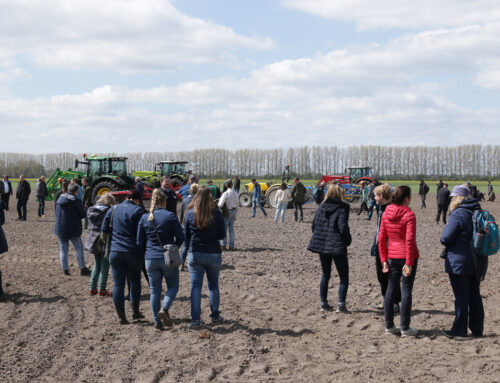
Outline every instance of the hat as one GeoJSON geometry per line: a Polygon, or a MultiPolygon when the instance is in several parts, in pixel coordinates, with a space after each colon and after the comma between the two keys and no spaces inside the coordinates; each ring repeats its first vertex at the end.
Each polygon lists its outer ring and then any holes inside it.
{"type": "Polygon", "coordinates": [[[466,197],[471,195],[471,194],[470,190],[466,187],[462,185],[459,185],[454,187],[452,193],[449,195],[452,197],[458,196],[462,196],[466,197]]]}

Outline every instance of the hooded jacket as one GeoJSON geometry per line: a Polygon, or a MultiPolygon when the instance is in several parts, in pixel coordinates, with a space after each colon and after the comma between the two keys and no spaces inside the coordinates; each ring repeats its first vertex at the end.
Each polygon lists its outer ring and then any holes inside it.
{"type": "Polygon", "coordinates": [[[80,237],[82,233],[82,224],[81,219],[85,217],[85,212],[81,200],[69,193],[63,193],[58,200],[55,207],[55,213],[56,219],[55,223],[54,234],[62,238],[68,239],[78,237],[80,237]]]}
{"type": "Polygon", "coordinates": [[[304,203],[306,200],[306,194],[307,192],[305,186],[299,181],[293,184],[291,191],[291,196],[294,203],[304,203]]]}
{"type": "Polygon", "coordinates": [[[381,221],[378,239],[379,252],[381,262],[387,262],[388,258],[395,259],[404,259],[407,266],[414,266],[414,260],[419,258],[419,253],[416,242],[416,217],[412,210],[406,206],[391,204],[386,208],[381,221]]]}
{"type": "Polygon", "coordinates": [[[89,223],[88,229],[88,234],[85,241],[84,248],[87,251],[94,254],[104,252],[104,247],[99,245],[99,240],[101,229],[102,223],[106,214],[110,207],[106,205],[97,204],[97,205],[89,207],[87,210],[87,216],[89,223]]]}
{"type": "Polygon", "coordinates": [[[312,230],[313,234],[307,248],[311,252],[323,254],[343,255],[347,253],[347,248],[351,243],[352,240],[348,223],[350,205],[337,199],[330,198],[323,202],[317,209],[312,225],[312,230]]]}
{"type": "Polygon", "coordinates": [[[445,271],[450,274],[469,276],[477,275],[482,277],[486,273],[488,258],[485,256],[476,256],[476,260],[478,268],[477,272],[474,262],[474,256],[470,247],[470,241],[473,235],[473,227],[472,216],[474,211],[481,208],[479,202],[475,199],[471,198],[462,202],[450,215],[448,222],[443,231],[441,238],[441,243],[446,246],[447,252],[445,260],[445,271]]]}

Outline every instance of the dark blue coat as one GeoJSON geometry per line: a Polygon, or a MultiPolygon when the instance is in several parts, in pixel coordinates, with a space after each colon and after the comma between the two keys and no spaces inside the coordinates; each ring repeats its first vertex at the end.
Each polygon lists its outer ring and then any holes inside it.
{"type": "Polygon", "coordinates": [[[222,214],[219,209],[215,208],[213,211],[214,222],[211,226],[205,229],[200,229],[194,225],[194,210],[192,209],[187,212],[185,220],[184,234],[185,238],[185,243],[188,248],[189,252],[210,253],[222,253],[219,241],[225,238],[226,233],[225,226],[225,222],[222,214]]]}
{"type": "Polygon", "coordinates": [[[181,225],[183,221],[187,210],[187,208],[190,202],[193,200],[194,196],[190,194],[187,195],[189,196],[187,196],[183,199],[181,208],[180,219],[181,225]]]}
{"type": "Polygon", "coordinates": [[[312,229],[313,235],[307,248],[311,252],[323,254],[343,255],[347,252],[347,248],[351,243],[352,240],[348,223],[350,205],[340,200],[330,198],[323,202],[317,209],[312,225],[312,229]]]}
{"type": "Polygon", "coordinates": [[[72,194],[64,193],[59,198],[55,206],[55,218],[56,216],[54,234],[62,238],[68,239],[78,237],[80,237],[82,233],[82,220],[86,215],[85,211],[83,207],[82,201],[72,194]]]}
{"type": "Polygon", "coordinates": [[[180,247],[184,240],[184,235],[180,224],[175,214],[165,209],[156,209],[154,212],[154,223],[161,241],[161,245],[155,232],[152,223],[148,220],[149,212],[143,215],[139,223],[137,235],[137,245],[145,249],[145,259],[163,259],[163,250],[162,245],[173,244],[174,243],[180,247]]]}
{"type": "MultiPolygon", "coordinates": [[[[5,222],[5,218],[3,202],[0,201],[0,254],[8,251],[8,246],[6,238],[2,228],[2,226],[5,222]]],[[[1,290],[1,285],[0,288],[1,290]]]]}
{"type": "MultiPolygon", "coordinates": [[[[131,201],[127,200],[116,206],[116,207],[113,217],[113,227],[110,251],[133,253],[143,255],[144,249],[137,245],[137,231],[139,222],[144,212],[144,210],[131,201]]],[[[110,220],[113,209],[109,209],[103,221],[101,230],[106,233],[110,233],[110,220]]]]}
{"type": "Polygon", "coordinates": [[[487,266],[487,257],[473,255],[469,244],[473,234],[473,227],[472,216],[475,210],[481,208],[479,202],[475,199],[470,199],[462,202],[462,204],[451,213],[448,222],[443,231],[441,238],[441,243],[446,246],[447,252],[445,260],[445,270],[447,273],[466,276],[473,276],[475,275],[484,276],[487,266]],[[474,260],[474,256],[477,261],[478,271],[476,271],[474,260]]]}

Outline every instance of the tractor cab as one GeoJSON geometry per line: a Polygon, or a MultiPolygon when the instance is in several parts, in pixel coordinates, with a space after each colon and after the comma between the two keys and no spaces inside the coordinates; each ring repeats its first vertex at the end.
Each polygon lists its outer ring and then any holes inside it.
{"type": "Polygon", "coordinates": [[[191,171],[186,171],[186,167],[187,161],[163,161],[155,165],[155,173],[159,167],[159,172],[161,176],[166,176],[182,184],[186,182],[188,178],[191,171]]]}
{"type": "Polygon", "coordinates": [[[349,178],[351,182],[357,184],[363,180],[371,182],[372,180],[373,173],[372,172],[372,168],[370,167],[354,166],[353,167],[349,167],[345,172],[346,174],[349,178]]]}
{"type": "Polygon", "coordinates": [[[87,175],[91,178],[98,177],[105,174],[109,175],[120,176],[127,176],[127,169],[126,158],[122,157],[111,157],[109,158],[88,158],[88,164],[87,175]]]}

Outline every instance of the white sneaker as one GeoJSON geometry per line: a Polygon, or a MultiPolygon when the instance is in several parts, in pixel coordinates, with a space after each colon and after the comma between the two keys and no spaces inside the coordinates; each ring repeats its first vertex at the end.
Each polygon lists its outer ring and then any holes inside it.
{"type": "Polygon", "coordinates": [[[418,333],[418,329],[412,328],[410,327],[406,330],[401,330],[401,337],[414,336],[416,336],[418,333]]]}
{"type": "Polygon", "coordinates": [[[396,335],[400,333],[400,329],[394,326],[391,328],[385,328],[385,334],[388,335],[396,335]]]}

